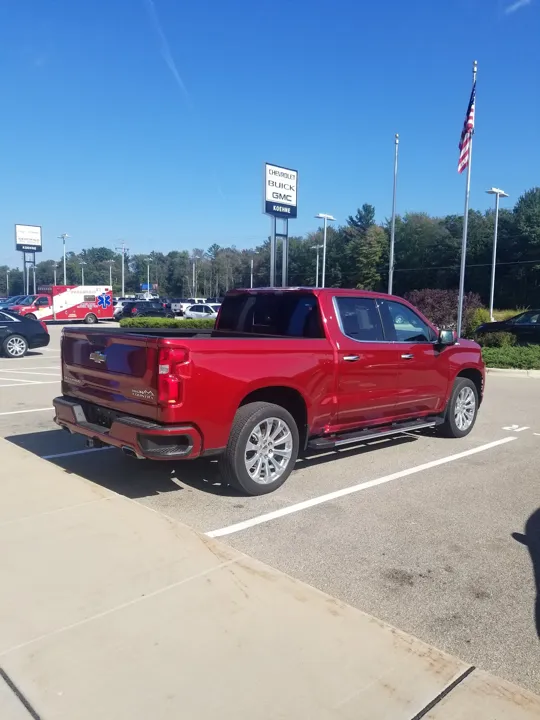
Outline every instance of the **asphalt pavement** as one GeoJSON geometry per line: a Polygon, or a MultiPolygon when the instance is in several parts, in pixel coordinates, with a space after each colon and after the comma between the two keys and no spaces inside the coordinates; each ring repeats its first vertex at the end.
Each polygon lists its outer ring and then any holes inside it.
{"type": "Polygon", "coordinates": [[[540,646],[535,607],[540,571],[540,552],[535,537],[539,536],[540,381],[529,377],[488,376],[485,399],[474,432],[463,440],[446,440],[427,433],[396,438],[302,459],[284,486],[269,496],[246,499],[220,483],[219,461],[199,461],[169,464],[134,461],[113,450],[86,451],[83,440],[58,430],[52,421],[51,399],[59,392],[59,326],[52,326],[50,347],[17,361],[0,359],[0,436],[68,472],[74,473],[224,542],[236,551],[241,551],[472,664],[540,693],[540,646]]]}

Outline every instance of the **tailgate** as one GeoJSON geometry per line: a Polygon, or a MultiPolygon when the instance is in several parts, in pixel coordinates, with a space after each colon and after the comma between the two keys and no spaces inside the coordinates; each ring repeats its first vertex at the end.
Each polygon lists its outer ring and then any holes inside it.
{"type": "Polygon", "coordinates": [[[115,334],[109,330],[86,330],[82,328],[67,329],[63,330],[62,349],[62,392],[66,395],[83,399],[114,410],[157,420],[158,410],[157,384],[158,376],[158,339],[148,336],[132,334],[115,334]]]}

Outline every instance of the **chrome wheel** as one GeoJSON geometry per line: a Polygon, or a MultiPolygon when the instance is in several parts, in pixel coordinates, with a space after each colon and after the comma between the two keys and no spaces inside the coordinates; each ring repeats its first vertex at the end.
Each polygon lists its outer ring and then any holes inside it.
{"type": "Polygon", "coordinates": [[[253,481],[260,484],[268,484],[274,482],[285,472],[291,459],[293,448],[293,439],[291,431],[286,422],[279,418],[271,417],[258,423],[251,432],[245,449],[244,458],[246,470],[253,481]]]}
{"type": "Polygon", "coordinates": [[[27,347],[26,341],[22,337],[15,336],[7,339],[5,347],[7,354],[13,357],[21,357],[25,355],[27,347]]]}
{"type": "Polygon", "coordinates": [[[455,424],[461,432],[469,429],[474,420],[476,408],[476,399],[473,390],[469,387],[463,387],[458,394],[456,398],[454,413],[455,424]]]}

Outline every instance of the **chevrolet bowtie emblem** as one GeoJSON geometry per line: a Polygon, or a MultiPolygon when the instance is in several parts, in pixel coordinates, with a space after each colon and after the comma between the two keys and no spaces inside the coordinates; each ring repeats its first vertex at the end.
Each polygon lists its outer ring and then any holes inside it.
{"type": "Polygon", "coordinates": [[[89,359],[97,363],[103,363],[107,360],[105,354],[99,351],[95,351],[97,352],[94,352],[89,355],[89,359]]]}

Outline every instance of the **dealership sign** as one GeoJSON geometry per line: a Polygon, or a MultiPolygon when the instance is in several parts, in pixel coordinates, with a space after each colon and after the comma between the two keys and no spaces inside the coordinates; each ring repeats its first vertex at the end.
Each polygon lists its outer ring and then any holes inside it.
{"type": "Polygon", "coordinates": [[[266,163],[264,177],[264,212],[269,215],[282,218],[297,218],[297,192],[298,172],[294,170],[266,163]]]}
{"type": "Polygon", "coordinates": [[[42,230],[41,226],[25,225],[15,224],[15,230],[16,250],[26,252],[42,252],[42,230]]]}

